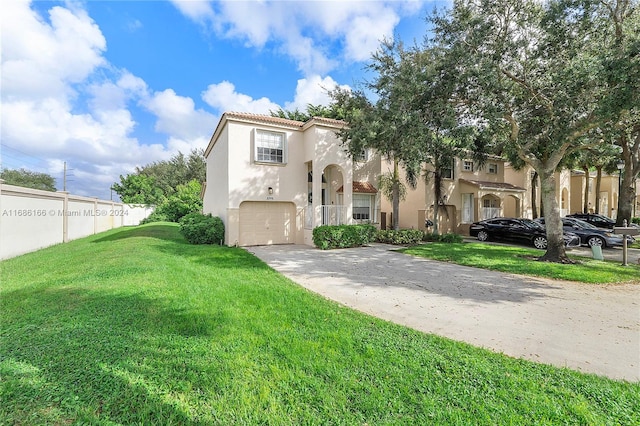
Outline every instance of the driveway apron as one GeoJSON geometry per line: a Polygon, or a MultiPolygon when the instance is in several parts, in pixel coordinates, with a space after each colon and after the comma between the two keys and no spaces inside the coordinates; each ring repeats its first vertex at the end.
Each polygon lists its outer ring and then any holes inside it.
{"type": "Polygon", "coordinates": [[[424,259],[398,253],[393,245],[375,244],[368,247],[323,251],[312,247],[299,245],[259,246],[246,248],[275,269],[300,285],[335,301],[368,314],[422,331],[469,343],[511,356],[629,381],[640,381],[640,284],[598,285],[559,281],[519,276],[424,259]]]}

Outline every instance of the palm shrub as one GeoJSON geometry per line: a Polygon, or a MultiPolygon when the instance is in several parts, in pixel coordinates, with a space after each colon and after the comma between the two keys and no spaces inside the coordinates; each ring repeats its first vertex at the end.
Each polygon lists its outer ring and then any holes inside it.
{"type": "Polygon", "coordinates": [[[180,226],[180,231],[190,244],[222,244],[224,240],[224,225],[222,221],[219,217],[214,217],[210,214],[203,214],[195,212],[184,216],[179,220],[180,226]]]}
{"type": "Polygon", "coordinates": [[[368,224],[360,225],[325,225],[317,227],[313,229],[313,241],[316,247],[324,250],[328,249],[341,248],[357,247],[365,245],[375,240],[376,236],[376,230],[375,226],[368,224]]]}

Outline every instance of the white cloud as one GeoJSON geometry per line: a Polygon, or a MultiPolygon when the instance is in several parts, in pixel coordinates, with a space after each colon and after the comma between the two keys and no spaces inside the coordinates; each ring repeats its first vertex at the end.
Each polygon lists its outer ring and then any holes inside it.
{"type": "Polygon", "coordinates": [[[252,2],[238,1],[213,2],[172,0],[176,7],[186,16],[199,23],[207,23],[221,36],[244,41],[247,45],[260,49],[273,42],[277,49],[295,60],[304,75],[325,74],[335,68],[341,59],[351,62],[368,60],[383,38],[393,38],[393,32],[400,20],[401,16],[419,13],[425,1],[419,0],[391,1],[307,1],[303,2],[269,1],[252,2]],[[342,52],[330,57],[328,52],[337,45],[343,45],[342,52]]]}
{"type": "Polygon", "coordinates": [[[299,79],[297,83],[295,96],[293,101],[285,104],[285,109],[290,110],[300,109],[303,112],[308,104],[317,105],[328,105],[331,101],[328,95],[327,91],[333,89],[338,86],[344,89],[349,89],[348,85],[340,85],[329,76],[323,78],[317,74],[303,79],[299,79]]]}
{"type": "Polygon", "coordinates": [[[265,97],[258,99],[254,99],[248,95],[239,93],[235,91],[235,86],[226,80],[220,83],[209,85],[206,91],[202,93],[203,100],[212,107],[223,112],[227,111],[242,112],[247,112],[261,114],[268,114],[270,110],[274,111],[279,109],[279,105],[265,97]]]}
{"type": "MultiPolygon", "coordinates": [[[[45,159],[46,172],[59,177],[64,161],[72,169],[69,190],[80,195],[108,197],[111,184],[122,174],[131,173],[135,167],[171,157],[179,149],[188,153],[187,147],[203,147],[215,121],[212,115],[194,108],[192,99],[177,96],[171,89],[150,96],[146,82],[125,70],[120,70],[105,61],[106,41],[99,27],[77,3],[67,7],[55,6],[48,10],[47,19],[34,12],[27,1],[4,1],[0,17],[2,48],[1,139],[3,145],[19,150],[23,158],[14,158],[16,167],[29,158],[45,159]],[[158,116],[157,129],[168,134],[165,143],[143,144],[133,135],[137,124],[129,107],[136,103],[144,105],[158,116]]],[[[11,167],[6,160],[2,166],[11,167]]]]}
{"type": "Polygon", "coordinates": [[[194,101],[190,98],[177,95],[172,89],[168,89],[161,92],[157,92],[149,99],[143,102],[144,106],[152,112],[158,117],[155,128],[156,130],[170,135],[169,146],[174,141],[180,140],[184,143],[188,144],[193,148],[206,146],[206,142],[202,143],[202,139],[203,135],[208,135],[215,124],[216,120],[215,116],[201,109],[195,109],[194,101]]]}
{"type": "Polygon", "coordinates": [[[83,81],[98,67],[105,63],[102,53],[106,48],[106,42],[98,27],[84,11],[73,12],[58,6],[52,8],[49,12],[50,25],[31,10],[27,2],[21,1],[3,2],[3,11],[0,18],[2,45],[2,99],[50,96],[62,96],[74,94],[69,84],[83,81]]]}

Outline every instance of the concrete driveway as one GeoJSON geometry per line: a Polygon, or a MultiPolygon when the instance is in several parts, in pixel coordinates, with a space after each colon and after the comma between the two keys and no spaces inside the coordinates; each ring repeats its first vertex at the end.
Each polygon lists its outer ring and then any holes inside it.
{"type": "Polygon", "coordinates": [[[324,251],[307,246],[293,245],[249,247],[248,251],[253,253],[272,267],[299,284],[330,299],[368,314],[416,329],[487,348],[511,356],[629,381],[640,381],[640,283],[620,285],[597,285],[557,281],[512,275],[418,258],[395,252],[396,247],[382,244],[367,247],[324,251]]]}

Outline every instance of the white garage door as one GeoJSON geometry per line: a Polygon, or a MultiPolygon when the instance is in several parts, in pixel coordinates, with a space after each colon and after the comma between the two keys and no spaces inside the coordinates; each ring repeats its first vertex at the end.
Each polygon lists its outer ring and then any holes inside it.
{"type": "Polygon", "coordinates": [[[240,232],[239,244],[242,246],[280,244],[290,244],[295,242],[295,233],[296,209],[294,203],[276,202],[243,202],[240,206],[239,216],[240,232]]]}

